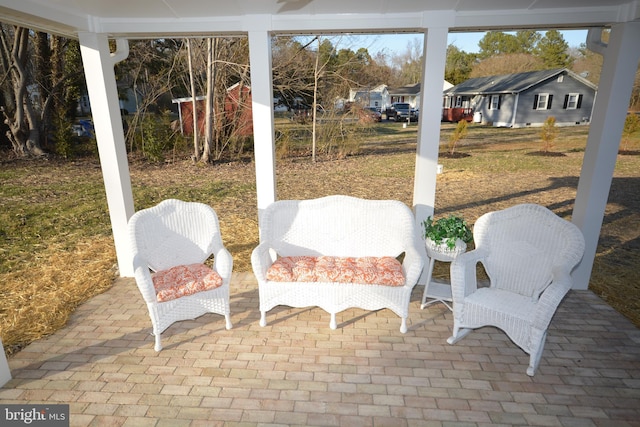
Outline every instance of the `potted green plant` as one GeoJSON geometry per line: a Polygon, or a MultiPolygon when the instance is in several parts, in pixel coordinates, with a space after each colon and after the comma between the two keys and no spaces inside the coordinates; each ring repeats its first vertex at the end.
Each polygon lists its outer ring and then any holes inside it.
{"type": "Polygon", "coordinates": [[[468,243],[474,239],[470,228],[464,219],[455,215],[449,215],[448,217],[444,217],[434,221],[430,215],[423,223],[424,237],[428,246],[439,252],[464,252],[468,243]]]}

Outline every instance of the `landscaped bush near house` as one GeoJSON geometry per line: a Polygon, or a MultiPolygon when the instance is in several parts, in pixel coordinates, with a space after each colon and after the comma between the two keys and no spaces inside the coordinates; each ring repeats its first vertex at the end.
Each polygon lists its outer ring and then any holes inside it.
{"type": "Polygon", "coordinates": [[[555,117],[551,116],[545,120],[540,132],[540,137],[542,141],[542,151],[546,153],[550,152],[553,148],[556,139],[558,134],[558,130],[556,126],[556,121],[555,117]]]}
{"type": "Polygon", "coordinates": [[[448,150],[450,155],[454,155],[455,150],[458,143],[467,136],[468,132],[468,122],[465,120],[460,120],[451,134],[450,133],[448,144],[448,150]]]}

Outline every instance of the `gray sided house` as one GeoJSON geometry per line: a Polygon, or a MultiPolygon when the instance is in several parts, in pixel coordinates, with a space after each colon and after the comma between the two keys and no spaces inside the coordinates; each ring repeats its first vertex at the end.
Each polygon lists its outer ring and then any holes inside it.
{"type": "MultiPolygon", "coordinates": [[[[473,121],[491,124],[497,127],[530,127],[541,126],[549,116],[555,117],[557,126],[581,125],[590,123],[597,90],[596,86],[568,69],[564,68],[476,78],[470,79],[445,91],[443,106],[443,118],[447,117],[447,113],[459,108],[472,113],[473,121]]],[[[465,117],[472,117],[468,113],[465,117]]]]}

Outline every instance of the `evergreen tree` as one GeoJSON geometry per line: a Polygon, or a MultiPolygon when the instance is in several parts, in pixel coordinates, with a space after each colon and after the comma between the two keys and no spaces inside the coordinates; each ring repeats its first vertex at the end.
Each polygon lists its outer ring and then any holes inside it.
{"type": "Polygon", "coordinates": [[[481,60],[501,54],[520,53],[521,46],[519,44],[519,40],[515,35],[509,34],[499,31],[488,31],[485,35],[479,42],[478,45],[480,49],[478,56],[481,60]]]}
{"type": "Polygon", "coordinates": [[[469,78],[477,57],[477,55],[472,53],[468,53],[459,49],[454,45],[452,44],[447,47],[447,52],[445,68],[445,80],[455,85],[462,83],[469,78]]]}
{"type": "Polygon", "coordinates": [[[568,52],[568,46],[561,33],[557,30],[549,30],[545,34],[536,45],[536,54],[541,58],[548,69],[570,67],[572,62],[571,57],[568,52]]]}

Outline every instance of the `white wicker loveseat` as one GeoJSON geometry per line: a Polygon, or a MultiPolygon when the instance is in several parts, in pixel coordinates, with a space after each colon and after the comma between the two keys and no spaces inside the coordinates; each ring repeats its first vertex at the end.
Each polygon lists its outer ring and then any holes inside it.
{"type": "Polygon", "coordinates": [[[402,318],[400,332],[406,332],[411,293],[421,273],[426,255],[411,210],[402,202],[390,200],[367,200],[347,196],[338,195],[309,200],[284,200],[275,202],[266,208],[261,217],[260,244],[254,250],[251,258],[253,270],[258,282],[261,315],[260,326],[266,326],[266,312],[278,305],[297,307],[317,306],[331,314],[330,328],[337,329],[336,314],[348,308],[360,308],[366,310],[390,309],[402,318]],[[292,257],[304,257],[318,260],[331,257],[332,261],[357,258],[375,262],[382,259],[401,260],[402,283],[392,286],[375,283],[362,283],[355,279],[348,282],[340,279],[333,281],[322,279],[284,281],[268,280],[268,273],[274,262],[292,257]]]}

